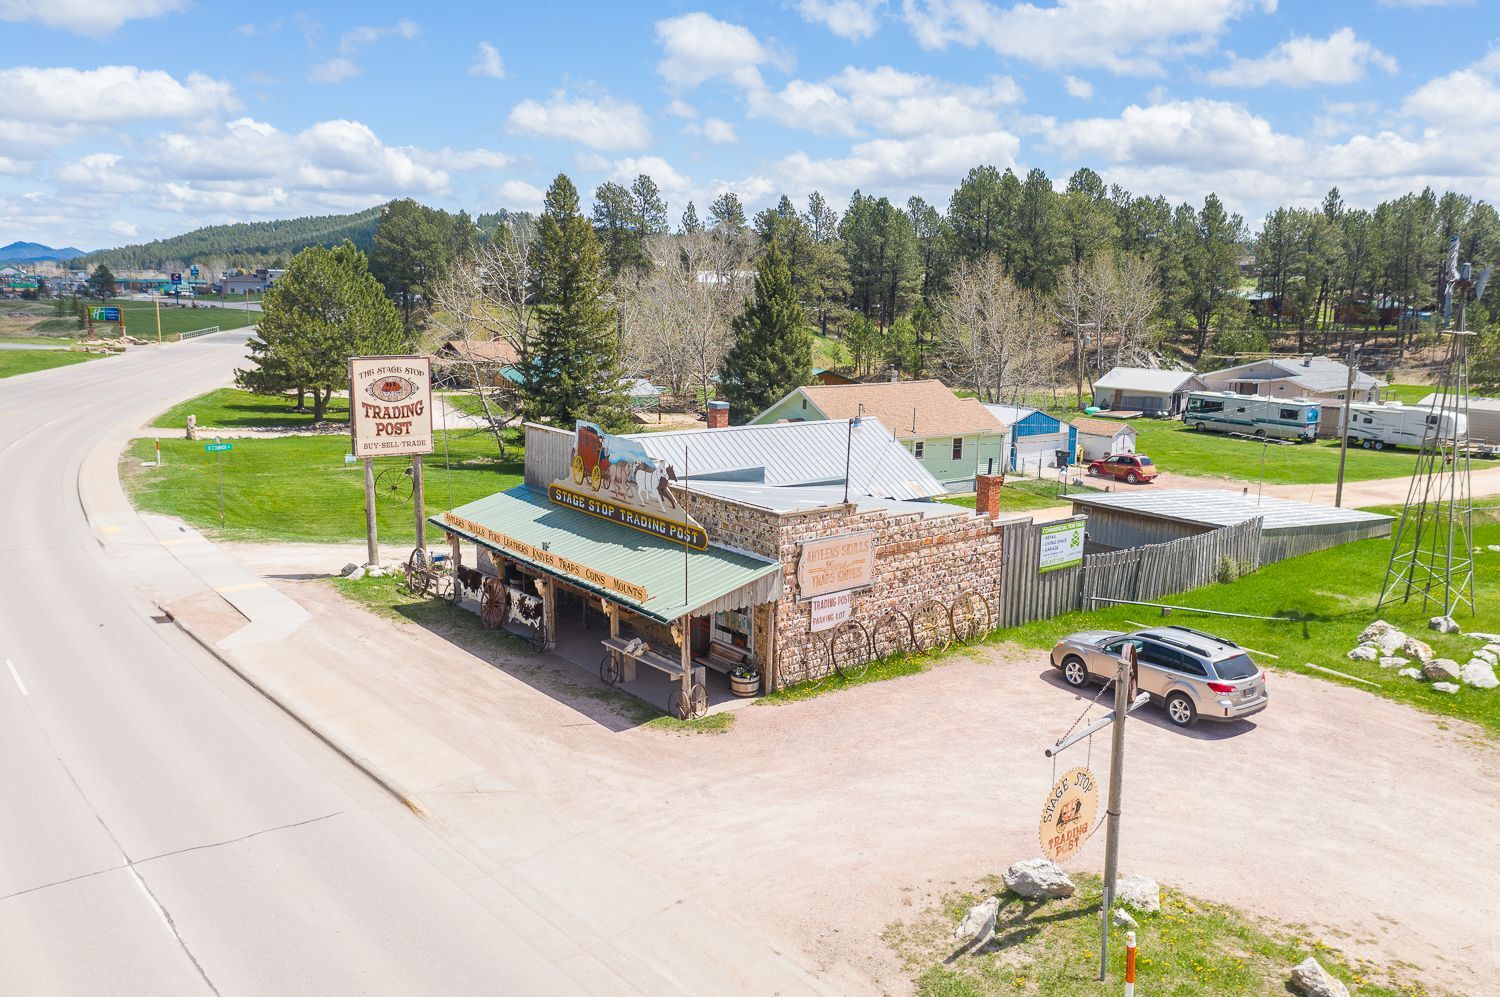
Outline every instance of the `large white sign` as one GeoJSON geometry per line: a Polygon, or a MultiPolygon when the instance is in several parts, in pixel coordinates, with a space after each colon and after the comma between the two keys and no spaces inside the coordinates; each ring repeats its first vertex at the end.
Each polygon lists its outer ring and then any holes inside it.
{"type": "Polygon", "coordinates": [[[1086,519],[1076,519],[1043,524],[1040,531],[1039,563],[1038,568],[1039,573],[1081,565],[1084,557],[1084,534],[1086,519]]]}
{"type": "Polygon", "coordinates": [[[832,629],[851,617],[852,611],[853,593],[848,590],[813,598],[810,603],[811,609],[811,619],[810,632],[816,633],[832,629]]]}
{"type": "Polygon", "coordinates": [[[863,531],[857,533],[836,535],[802,543],[797,566],[797,581],[800,601],[849,589],[869,587],[872,583],[875,557],[874,532],[863,531]]]}
{"type": "Polygon", "coordinates": [[[431,408],[432,403],[430,358],[425,356],[380,356],[350,358],[350,414],[353,454],[358,457],[401,456],[433,453],[435,448],[431,408]]]}

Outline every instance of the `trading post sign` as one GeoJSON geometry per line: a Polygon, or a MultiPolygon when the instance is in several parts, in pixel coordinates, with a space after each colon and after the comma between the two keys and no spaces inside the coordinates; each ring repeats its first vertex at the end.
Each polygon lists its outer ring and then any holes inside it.
{"type": "Polygon", "coordinates": [[[1068,771],[1052,787],[1045,802],[1039,826],[1039,840],[1044,857],[1059,863],[1076,855],[1090,835],[1098,805],[1098,784],[1092,772],[1083,766],[1068,771]]]}
{"type": "Polygon", "coordinates": [[[800,602],[839,591],[869,587],[873,582],[873,570],[875,558],[874,532],[864,531],[803,542],[797,564],[797,580],[800,602]]]}
{"type": "Polygon", "coordinates": [[[690,516],[670,487],[678,480],[675,468],[668,462],[653,458],[638,441],[607,433],[596,424],[578,420],[568,476],[549,482],[548,497],[551,502],[673,542],[702,551],[708,547],[706,531],[690,516]]]}
{"type": "Polygon", "coordinates": [[[350,357],[350,416],[353,454],[357,457],[406,456],[433,453],[435,448],[432,421],[431,361],[425,356],[350,357]]]}

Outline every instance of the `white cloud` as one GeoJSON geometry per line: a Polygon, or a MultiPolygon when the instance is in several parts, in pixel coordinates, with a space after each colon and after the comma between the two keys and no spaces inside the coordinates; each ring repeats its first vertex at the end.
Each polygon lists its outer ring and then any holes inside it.
{"type": "Polygon", "coordinates": [[[51,124],[43,122],[0,119],[0,154],[17,157],[23,160],[33,160],[56,148],[70,143],[84,134],[84,127],[76,124],[51,124]]]}
{"type": "Polygon", "coordinates": [[[152,18],[187,7],[189,0],[44,0],[0,0],[0,21],[21,22],[30,21],[95,37],[108,35],[129,20],[152,18]]]}
{"type": "Polygon", "coordinates": [[[336,57],[316,64],[308,71],[307,80],[314,83],[337,84],[360,74],[361,70],[352,60],[342,57],[336,57]]]}
{"type": "Polygon", "coordinates": [[[708,117],[701,123],[691,123],[682,130],[689,134],[700,135],[713,144],[731,144],[737,142],[737,135],[733,126],[722,119],[715,117],[708,117]]]}
{"type": "Polygon", "coordinates": [[[885,65],[872,70],[848,67],[838,74],[818,83],[792,79],[781,91],[753,90],[746,96],[750,114],[823,134],[856,136],[867,128],[898,136],[971,133],[998,127],[997,109],[1018,103],[1023,98],[1019,87],[1008,77],[993,77],[983,86],[956,84],[930,76],[904,72],[885,65]]]}
{"type": "Polygon", "coordinates": [[[903,15],[914,37],[923,48],[940,49],[954,43],[966,46],[983,45],[1003,56],[1021,59],[1052,69],[1071,65],[1101,67],[1120,74],[1161,74],[1165,60],[1206,51],[1232,20],[1256,8],[1275,9],[1275,0],[1059,0],[1054,6],[1040,7],[1026,1],[1003,6],[984,0],[903,0],[903,15]]]}
{"type": "Polygon", "coordinates": [[[117,220],[110,223],[109,230],[126,238],[133,238],[138,235],[139,229],[137,225],[121,220],[117,220]]]}
{"type": "Polygon", "coordinates": [[[628,184],[641,174],[650,176],[657,185],[665,199],[669,201],[685,198],[692,190],[693,185],[690,179],[679,172],[666,160],[658,156],[621,158],[613,164],[610,178],[618,182],[628,184]]]}
{"type": "Polygon", "coordinates": [[[1067,94],[1075,98],[1086,100],[1092,98],[1094,92],[1093,85],[1088,81],[1073,75],[1067,75],[1064,79],[1064,88],[1067,94]]]}
{"type": "Polygon", "coordinates": [[[51,124],[100,124],[158,118],[196,117],[235,107],[237,103],[230,84],[198,73],[190,74],[183,83],[164,71],[142,69],[132,66],[105,66],[89,70],[19,66],[0,70],[0,92],[6,95],[0,116],[10,120],[45,122],[51,124]]]}
{"type": "Polygon", "coordinates": [[[145,181],[121,168],[123,156],[112,153],[92,153],[57,168],[53,173],[54,180],[64,186],[90,192],[109,193],[130,193],[143,189],[145,181]]]}
{"type": "Polygon", "coordinates": [[[717,19],[701,11],[655,22],[656,38],[664,51],[656,70],[669,83],[689,90],[708,80],[723,77],[743,87],[760,86],[761,79],[758,67],[765,64],[782,65],[783,61],[745,27],[717,19]]]}
{"type": "Polygon", "coordinates": [[[408,40],[416,38],[421,32],[420,26],[411,20],[402,19],[389,26],[358,26],[345,33],[340,42],[340,52],[346,55],[352,55],[360,49],[389,37],[398,37],[408,40]]]}
{"type": "Polygon", "coordinates": [[[30,163],[20,161],[4,156],[0,156],[0,175],[8,175],[17,176],[22,175],[30,171],[31,167],[30,163]]]}
{"type": "Polygon", "coordinates": [[[496,194],[499,205],[509,210],[537,212],[541,210],[546,193],[540,188],[520,180],[509,180],[501,184],[496,194]]]}
{"type": "Polygon", "coordinates": [[[872,37],[878,29],[878,17],[880,10],[886,6],[885,0],[800,0],[798,9],[803,18],[809,22],[822,23],[836,34],[852,41],[859,41],[872,37]]]}
{"type": "Polygon", "coordinates": [[[1151,166],[1171,165],[1186,168],[1273,167],[1302,159],[1302,141],[1275,132],[1269,122],[1238,104],[1202,99],[1144,106],[1131,104],[1116,118],[1079,119],[1064,123],[1051,122],[1044,132],[1047,142],[1075,161],[1093,162],[1104,161],[1151,166]]]}
{"type": "Polygon", "coordinates": [[[471,75],[495,78],[504,78],[506,74],[502,58],[495,46],[487,41],[480,41],[478,45],[479,55],[477,61],[468,69],[471,75]]]}
{"type": "Polygon", "coordinates": [[[674,99],[666,106],[666,113],[672,116],[685,119],[693,119],[697,117],[699,113],[695,107],[680,99],[674,99]]]}
{"type": "Polygon", "coordinates": [[[1364,79],[1368,68],[1373,66],[1387,73],[1395,73],[1397,66],[1395,59],[1356,36],[1352,28],[1344,27],[1333,32],[1325,39],[1297,35],[1279,44],[1261,58],[1245,59],[1232,56],[1229,63],[1206,74],[1210,83],[1225,86],[1254,87],[1277,84],[1296,87],[1349,84],[1364,79]]]}
{"type": "Polygon", "coordinates": [[[571,98],[559,89],[544,103],[528,99],[516,105],[507,117],[509,127],[517,132],[572,141],[596,149],[643,149],[650,141],[650,132],[644,112],[633,103],[604,95],[596,99],[584,97],[571,98]]]}
{"type": "Polygon", "coordinates": [[[1432,124],[1460,129],[1500,126],[1500,89],[1493,75],[1480,63],[1428,81],[1407,96],[1402,105],[1403,113],[1420,118],[1432,124]]]}

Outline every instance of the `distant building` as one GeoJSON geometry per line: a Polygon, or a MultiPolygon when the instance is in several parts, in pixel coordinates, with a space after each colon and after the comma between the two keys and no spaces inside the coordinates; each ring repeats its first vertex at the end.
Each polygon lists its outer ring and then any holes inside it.
{"type": "Polygon", "coordinates": [[[830,385],[855,384],[854,379],[831,369],[815,368],[812,376],[821,384],[830,385]]]}
{"type": "MultiPolygon", "coordinates": [[[[1308,355],[1302,357],[1261,359],[1200,375],[1209,390],[1230,391],[1240,394],[1290,398],[1301,397],[1323,401],[1345,401],[1349,370],[1345,364],[1327,357],[1308,355]]],[[[1381,382],[1368,374],[1356,369],[1352,401],[1362,403],[1378,401],[1381,382]]]]}
{"type": "MultiPolygon", "coordinates": [[[[1500,398],[1470,396],[1467,401],[1468,411],[1468,437],[1473,442],[1500,446],[1500,398]]],[[[1433,393],[1426,396],[1418,403],[1419,407],[1429,408],[1436,407],[1438,400],[1437,395],[1433,393]]]]}
{"type": "Polygon", "coordinates": [[[1174,416],[1181,413],[1189,392],[1206,389],[1206,384],[1198,375],[1188,371],[1141,368],[1116,367],[1094,382],[1093,402],[1098,408],[1117,411],[1136,411],[1155,416],[1174,416]]]}
{"type": "Polygon", "coordinates": [[[1135,453],[1137,434],[1133,426],[1128,422],[1116,420],[1085,417],[1076,417],[1070,421],[1076,433],[1076,441],[1082,448],[1084,461],[1094,461],[1118,454],[1135,453]]]}
{"type": "Polygon", "coordinates": [[[1067,463],[1072,461],[1076,446],[1075,432],[1068,424],[1033,407],[986,404],[985,407],[995,419],[1007,428],[1006,469],[1013,471],[1035,471],[1042,468],[1056,468],[1058,451],[1065,453],[1067,463]]]}
{"type": "Polygon", "coordinates": [[[226,274],[221,278],[220,291],[226,295],[243,294],[247,292],[262,292],[284,274],[284,270],[276,269],[259,268],[251,273],[226,274]]]}

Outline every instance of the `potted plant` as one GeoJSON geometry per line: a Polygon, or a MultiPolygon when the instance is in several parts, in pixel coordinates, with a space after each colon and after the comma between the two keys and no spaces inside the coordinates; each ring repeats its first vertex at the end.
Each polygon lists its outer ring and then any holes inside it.
{"type": "Polygon", "coordinates": [[[759,693],[761,678],[758,670],[747,664],[739,664],[731,667],[728,673],[731,690],[737,697],[750,697],[759,693]]]}

